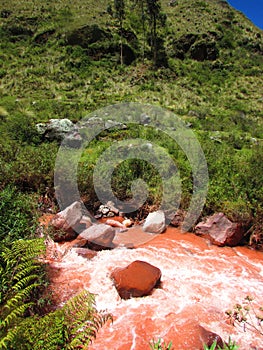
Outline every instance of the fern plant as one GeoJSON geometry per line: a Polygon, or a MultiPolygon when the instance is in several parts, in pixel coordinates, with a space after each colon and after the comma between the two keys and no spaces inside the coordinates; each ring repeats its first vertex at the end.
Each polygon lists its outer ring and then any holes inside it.
{"type": "Polygon", "coordinates": [[[41,318],[36,316],[28,318],[20,324],[20,328],[13,343],[14,349],[19,350],[56,350],[61,349],[66,350],[87,349],[91,341],[95,338],[98,331],[108,319],[112,321],[112,315],[105,312],[98,312],[95,306],[95,295],[83,290],[80,294],[71,299],[60,309],[49,313],[41,318]]]}
{"type": "Polygon", "coordinates": [[[33,295],[43,282],[41,271],[42,265],[38,257],[44,253],[45,249],[44,241],[40,239],[32,240],[20,240],[12,243],[10,247],[6,247],[2,248],[0,256],[1,290],[1,294],[0,314],[1,318],[0,325],[0,349],[17,350],[65,350],[86,349],[90,343],[95,337],[100,327],[109,320],[112,320],[112,315],[106,312],[98,312],[95,305],[95,295],[84,290],[79,295],[69,300],[62,308],[42,316],[34,312],[34,307],[36,304],[36,294],[33,295]]]}
{"type": "Polygon", "coordinates": [[[34,306],[33,295],[43,283],[43,274],[42,265],[38,258],[40,255],[44,254],[45,250],[44,239],[33,239],[31,240],[19,240],[14,242],[9,246],[1,247],[0,258],[0,345],[0,349],[7,349],[14,339],[19,329],[19,325],[28,311],[34,306]]]}

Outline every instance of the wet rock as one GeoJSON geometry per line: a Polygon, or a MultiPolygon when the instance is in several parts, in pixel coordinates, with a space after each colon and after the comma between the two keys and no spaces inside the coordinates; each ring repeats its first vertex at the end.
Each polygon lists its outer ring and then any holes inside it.
{"type": "Polygon", "coordinates": [[[111,248],[113,247],[113,243],[112,242],[114,238],[115,234],[115,230],[110,226],[105,224],[99,224],[97,225],[93,225],[87,229],[82,232],[81,233],[78,237],[77,239],[79,240],[83,240],[83,245],[81,246],[87,246],[92,248],[96,250],[111,248]]]}
{"type": "Polygon", "coordinates": [[[55,243],[56,242],[61,242],[70,241],[74,240],[77,236],[77,233],[72,229],[70,228],[66,231],[58,229],[51,233],[51,236],[55,243]]]}
{"type": "Polygon", "coordinates": [[[244,231],[241,225],[237,223],[233,223],[222,213],[217,213],[205,219],[205,220],[195,226],[195,233],[198,235],[205,236],[209,238],[213,244],[220,246],[234,246],[240,243],[240,242],[243,237],[244,231]]]}
{"type": "Polygon", "coordinates": [[[170,224],[172,226],[177,227],[181,227],[182,224],[186,215],[186,212],[180,209],[175,213],[175,214],[173,218],[171,219],[170,224]]]}
{"type": "Polygon", "coordinates": [[[107,219],[105,223],[108,225],[112,226],[113,227],[118,227],[124,229],[126,228],[126,226],[120,222],[116,220],[112,219],[107,219]]]}
{"type": "Polygon", "coordinates": [[[124,219],[126,220],[123,220],[122,224],[126,227],[131,227],[133,224],[132,220],[128,219],[124,219]]]}
{"type": "Polygon", "coordinates": [[[91,259],[95,257],[98,253],[95,251],[91,250],[87,248],[76,248],[74,249],[77,254],[81,256],[90,260],[91,259]]]}
{"type": "Polygon", "coordinates": [[[54,235],[54,240],[57,241],[68,240],[73,239],[76,237],[76,233],[74,232],[73,227],[79,223],[82,217],[81,205],[79,202],[75,202],[62,211],[56,214],[52,220],[51,219],[50,224],[55,230],[59,231],[54,235]]]}
{"type": "Polygon", "coordinates": [[[146,232],[154,233],[158,234],[164,232],[165,228],[166,228],[165,221],[165,216],[163,211],[159,210],[158,211],[151,213],[149,213],[147,217],[143,226],[143,230],[146,232]]]}
{"type": "Polygon", "coordinates": [[[81,235],[78,235],[75,239],[70,242],[68,246],[70,248],[81,248],[87,245],[88,242],[86,238],[81,237],[81,235]]]}
{"type": "Polygon", "coordinates": [[[117,290],[119,294],[122,299],[128,299],[134,297],[140,297],[145,296],[150,294],[154,287],[160,283],[161,275],[160,269],[146,262],[137,260],[133,262],[126,267],[117,269],[112,272],[111,277],[117,290]]]}
{"type": "Polygon", "coordinates": [[[202,340],[203,344],[210,348],[215,341],[217,345],[215,349],[223,348],[224,347],[224,343],[221,337],[217,334],[206,329],[200,325],[199,324],[200,333],[202,340]]]}

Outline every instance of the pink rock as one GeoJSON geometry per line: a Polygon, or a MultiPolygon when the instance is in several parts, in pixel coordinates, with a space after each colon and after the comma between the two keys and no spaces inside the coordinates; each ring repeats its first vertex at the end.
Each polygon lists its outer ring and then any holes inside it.
{"type": "Polygon", "coordinates": [[[115,230],[111,226],[104,224],[96,224],[81,232],[77,239],[80,241],[82,240],[81,246],[87,246],[92,248],[96,250],[103,249],[111,248],[113,247],[113,243],[112,242],[115,235],[115,230]]]}
{"type": "Polygon", "coordinates": [[[146,232],[154,233],[159,234],[165,231],[166,226],[165,223],[165,216],[163,211],[161,210],[160,210],[153,212],[148,214],[148,215],[143,226],[143,230],[146,232]]]}
{"type": "Polygon", "coordinates": [[[133,262],[124,268],[117,268],[112,272],[111,277],[117,290],[119,294],[122,299],[128,299],[132,297],[139,297],[149,295],[153,289],[160,281],[161,277],[161,273],[160,269],[146,262],[137,260],[133,262]]]}
{"type": "Polygon", "coordinates": [[[213,244],[220,246],[235,246],[240,243],[240,242],[243,237],[244,231],[241,225],[237,223],[233,223],[222,213],[217,213],[207,218],[203,221],[197,224],[195,228],[195,233],[198,235],[205,236],[209,238],[213,244]]]}
{"type": "Polygon", "coordinates": [[[75,202],[62,211],[56,214],[54,218],[50,221],[50,225],[58,232],[55,232],[53,239],[58,242],[61,241],[74,239],[76,236],[76,234],[73,228],[79,223],[82,216],[81,205],[79,202],[75,202]]]}
{"type": "Polygon", "coordinates": [[[105,223],[105,224],[109,225],[113,227],[119,227],[124,229],[125,227],[126,229],[126,226],[118,221],[113,219],[107,219],[105,223]]]}
{"type": "Polygon", "coordinates": [[[82,218],[81,205],[79,202],[75,202],[62,211],[56,214],[54,218],[52,219],[50,223],[54,228],[59,229],[65,230],[65,231],[71,228],[75,225],[80,222],[81,218],[82,218]]]}

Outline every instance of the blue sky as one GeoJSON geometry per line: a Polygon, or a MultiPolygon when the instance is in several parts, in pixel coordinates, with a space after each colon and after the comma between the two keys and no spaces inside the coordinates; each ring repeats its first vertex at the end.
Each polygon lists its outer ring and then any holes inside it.
{"type": "Polygon", "coordinates": [[[244,13],[248,19],[249,18],[256,26],[263,30],[263,0],[228,0],[228,2],[231,6],[244,13]]]}

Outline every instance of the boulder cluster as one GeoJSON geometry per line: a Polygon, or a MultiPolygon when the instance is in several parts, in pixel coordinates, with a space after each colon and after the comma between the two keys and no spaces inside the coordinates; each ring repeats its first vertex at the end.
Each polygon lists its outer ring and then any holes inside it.
{"type": "MultiPolygon", "coordinates": [[[[98,223],[93,217],[83,214],[82,206],[80,202],[75,202],[52,217],[49,224],[53,233],[53,240],[56,242],[62,242],[69,241],[68,247],[75,249],[77,254],[88,259],[92,259],[100,250],[111,249],[115,248],[114,238],[117,232],[126,232],[133,223],[131,219],[125,218],[123,213],[119,212],[112,202],[108,202],[106,205],[101,205],[96,213],[95,218],[99,219],[98,223]]],[[[153,289],[160,285],[162,273],[159,268],[152,265],[145,261],[136,260],[132,262],[126,267],[114,269],[110,276],[117,291],[122,299],[128,299],[134,297],[141,297],[151,294],[153,289]]],[[[216,213],[196,225],[194,230],[197,235],[201,235],[208,239],[214,244],[221,246],[234,246],[240,243],[244,235],[244,230],[239,224],[233,223],[222,213],[216,213]]],[[[143,231],[154,235],[163,233],[166,229],[166,220],[164,211],[159,210],[149,214],[145,220],[142,227],[143,231]]],[[[183,213],[177,213],[171,223],[175,226],[180,226],[181,220],[177,219],[183,217],[183,213]]]]}

